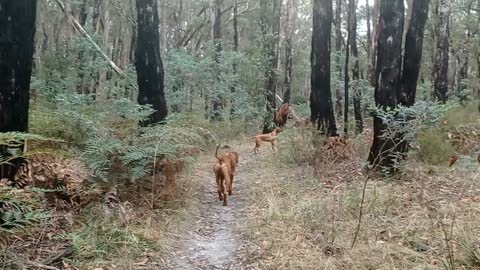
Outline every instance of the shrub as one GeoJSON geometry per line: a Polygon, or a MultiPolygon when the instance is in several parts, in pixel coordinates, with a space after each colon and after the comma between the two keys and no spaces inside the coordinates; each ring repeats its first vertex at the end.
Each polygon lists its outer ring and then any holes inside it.
{"type": "Polygon", "coordinates": [[[425,129],[418,134],[417,140],[419,147],[417,154],[418,158],[423,162],[430,164],[435,165],[446,162],[455,152],[454,147],[447,142],[445,135],[441,130],[437,129],[425,129]]]}
{"type": "Polygon", "coordinates": [[[303,96],[295,95],[296,96],[292,96],[291,101],[290,103],[294,105],[306,104],[308,102],[307,98],[303,96]]]}
{"type": "Polygon", "coordinates": [[[475,102],[471,102],[464,106],[452,106],[447,112],[445,118],[448,126],[453,126],[453,125],[457,126],[462,125],[476,124],[480,124],[480,118],[478,115],[478,104],[475,102]]]}

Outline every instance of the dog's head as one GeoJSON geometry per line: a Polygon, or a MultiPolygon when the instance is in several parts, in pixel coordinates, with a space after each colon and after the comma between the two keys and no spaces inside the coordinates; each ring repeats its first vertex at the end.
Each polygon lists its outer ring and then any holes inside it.
{"type": "Polygon", "coordinates": [[[278,127],[276,127],[274,131],[275,131],[276,135],[277,134],[283,131],[284,130],[278,127]]]}
{"type": "Polygon", "coordinates": [[[239,158],[239,154],[237,152],[233,152],[233,151],[229,153],[230,157],[235,160],[235,163],[238,164],[239,158]]]}

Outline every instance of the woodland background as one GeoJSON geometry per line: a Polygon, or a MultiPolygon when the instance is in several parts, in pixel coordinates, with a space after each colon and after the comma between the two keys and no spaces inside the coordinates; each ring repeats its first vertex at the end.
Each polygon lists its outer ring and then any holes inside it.
{"type": "MultiPolygon", "coordinates": [[[[317,269],[320,264],[326,269],[477,269],[480,264],[480,248],[478,162],[480,147],[480,1],[476,0],[334,0],[157,0],[45,0],[36,2],[35,30],[31,83],[27,89],[24,127],[13,129],[0,125],[1,167],[8,167],[12,161],[23,160],[15,174],[2,173],[0,200],[0,269],[90,269],[97,267],[117,269],[153,269],[176,253],[192,228],[194,217],[202,216],[204,197],[194,192],[198,188],[208,196],[214,180],[197,176],[199,166],[209,171],[214,144],[235,145],[247,159],[248,171],[270,181],[258,181],[245,176],[244,200],[238,226],[243,257],[250,257],[257,269],[317,269]],[[252,162],[252,135],[273,129],[274,112],[283,104],[276,95],[293,107],[300,120],[313,119],[313,125],[293,129],[291,120],[280,137],[278,153],[265,155],[252,162]],[[149,61],[163,70],[163,78],[145,87],[137,74],[150,74],[149,61]],[[418,74],[405,74],[407,59],[419,67],[418,74]],[[160,53],[146,58],[136,57],[142,49],[160,53]],[[398,95],[401,89],[414,89],[415,97],[398,95]],[[388,149],[368,148],[381,142],[392,143],[388,149]],[[378,44],[392,44],[392,51],[379,51],[378,44]],[[377,174],[365,173],[364,167],[379,169],[377,174]],[[319,58],[322,68],[311,70],[319,58]],[[379,24],[380,18],[398,18],[379,24]],[[148,92],[143,89],[157,89],[163,94],[148,92]],[[378,77],[379,72],[396,78],[378,77]],[[341,133],[343,141],[332,139],[341,133]],[[158,38],[150,34],[158,28],[158,38]]],[[[0,32],[7,16],[1,13],[0,32]]]]}

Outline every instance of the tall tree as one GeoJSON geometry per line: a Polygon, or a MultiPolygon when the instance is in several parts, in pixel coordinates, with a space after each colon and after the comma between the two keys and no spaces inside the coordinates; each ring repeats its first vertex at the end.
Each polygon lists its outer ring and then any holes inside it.
{"type": "Polygon", "coordinates": [[[350,50],[352,42],[352,12],[355,13],[355,11],[352,6],[352,0],[348,0],[347,17],[347,40],[345,52],[344,76],[344,95],[345,99],[344,106],[344,132],[346,136],[348,133],[348,128],[349,106],[349,70],[350,54],[350,50]]]}
{"type": "MultiPolygon", "coordinates": [[[[342,11],[342,0],[335,0],[335,15],[334,19],[335,33],[335,66],[338,79],[337,81],[340,82],[340,80],[342,73],[341,57],[343,40],[341,28],[342,26],[342,17],[341,19],[342,11]]],[[[340,83],[336,83],[335,92],[335,110],[337,115],[341,117],[342,115],[342,103],[343,95],[342,95],[340,83]]]]}
{"type": "MultiPolygon", "coordinates": [[[[239,41],[238,20],[238,0],[234,0],[233,15],[233,50],[236,54],[237,53],[239,49],[239,41]]],[[[231,101],[231,105],[230,116],[232,120],[235,114],[235,103],[233,99],[231,101]]],[[[238,67],[236,62],[234,62],[233,65],[233,72],[234,76],[237,76],[238,71],[237,70],[238,67]]],[[[236,91],[236,80],[231,87],[232,98],[233,98],[236,91]]]]}
{"type": "Polygon", "coordinates": [[[357,5],[356,0],[349,0],[349,11],[351,11],[351,26],[350,30],[351,36],[350,40],[351,42],[351,49],[353,61],[352,70],[352,78],[353,100],[353,105],[355,121],[355,131],[357,135],[363,132],[363,122],[361,104],[361,94],[359,86],[360,73],[359,66],[357,39],[357,20],[356,11],[357,5]]]}
{"type": "MultiPolygon", "coordinates": [[[[377,59],[377,82],[375,86],[375,102],[376,106],[383,110],[395,109],[398,105],[398,96],[401,86],[402,42],[404,22],[404,0],[385,0],[380,2],[379,27],[378,52],[377,59]]],[[[370,151],[368,161],[375,167],[379,166],[387,168],[393,168],[397,160],[398,156],[399,142],[389,134],[385,134],[387,127],[380,117],[374,115],[374,139],[370,151]]]]}
{"type": "MultiPolygon", "coordinates": [[[[135,64],[135,54],[137,43],[137,26],[136,24],[132,24],[132,34],[130,42],[129,58],[129,62],[132,64],[135,64]]],[[[135,14],[135,1],[137,0],[129,0],[129,7],[131,14],[135,14]]]]}
{"type": "MultiPolygon", "coordinates": [[[[0,132],[28,132],[28,119],[31,75],[32,69],[37,1],[33,0],[24,0],[12,1],[4,0],[0,2],[0,132]]],[[[23,163],[24,159],[18,158],[11,161],[7,164],[0,165],[0,178],[7,178],[13,181],[18,168],[23,163]]],[[[0,157],[5,158],[9,158],[9,151],[4,147],[0,147],[0,157]]]]}
{"type": "Polygon", "coordinates": [[[147,125],[158,123],[165,119],[168,114],[167,106],[164,91],[164,74],[163,65],[160,53],[159,33],[158,28],[159,22],[157,0],[136,0],[137,18],[137,39],[135,53],[135,65],[137,73],[137,80],[139,88],[138,101],[139,105],[151,105],[155,112],[145,121],[140,124],[147,125]]]}
{"type": "Polygon", "coordinates": [[[281,0],[274,0],[271,13],[267,11],[268,9],[268,0],[262,0],[260,4],[262,5],[261,12],[267,12],[261,17],[264,17],[262,25],[262,31],[263,39],[266,44],[265,48],[269,57],[266,72],[266,76],[267,80],[266,85],[266,115],[264,121],[263,133],[271,132],[274,126],[273,122],[275,114],[276,102],[277,82],[278,78],[277,74],[278,64],[280,22],[281,12],[281,0]],[[269,26],[268,21],[270,21],[271,34],[268,38],[268,30],[269,26]],[[266,17],[268,13],[272,14],[271,21],[266,17]]]}
{"type": "Polygon", "coordinates": [[[85,26],[88,14],[87,10],[88,4],[88,0],[84,0],[80,3],[79,18],[79,22],[82,27],[84,27],[85,26]]]}
{"type": "Polygon", "coordinates": [[[434,96],[439,102],[445,103],[447,99],[448,85],[449,54],[449,27],[450,5],[450,0],[437,0],[435,7],[436,20],[435,25],[435,51],[434,74],[434,96]]]}
{"type": "Polygon", "coordinates": [[[284,97],[284,103],[290,102],[291,94],[292,71],[293,65],[292,46],[293,16],[293,0],[286,0],[285,11],[285,77],[284,84],[285,88],[284,97]]]}
{"type": "Polygon", "coordinates": [[[379,18],[380,0],[374,0],[373,10],[372,15],[372,22],[373,30],[371,35],[370,52],[370,57],[368,61],[368,68],[367,77],[372,87],[376,85],[377,77],[377,66],[376,68],[377,60],[377,52],[379,33],[380,31],[379,18]]]}
{"type": "Polygon", "coordinates": [[[366,15],[367,33],[367,59],[370,59],[372,42],[371,23],[371,8],[369,2],[369,0],[366,0],[366,6],[365,4],[366,10],[366,15]]]}
{"type": "Polygon", "coordinates": [[[331,27],[333,16],[332,4],[331,0],[314,0],[313,11],[313,29],[312,40],[311,63],[311,93],[310,98],[311,118],[312,122],[317,123],[318,129],[322,131],[328,136],[333,136],[337,135],[337,131],[332,100],[331,89],[330,85],[331,77],[330,71],[331,59],[330,55],[331,51],[331,27]]]}
{"type": "Polygon", "coordinates": [[[406,35],[403,67],[402,74],[402,92],[400,96],[400,103],[405,106],[413,106],[415,101],[417,85],[420,71],[422,55],[423,42],[425,26],[428,15],[429,0],[415,0],[411,9],[412,11],[406,35]]]}
{"type": "MultiPolygon", "coordinates": [[[[221,22],[222,14],[221,7],[224,0],[211,0],[212,18],[212,39],[215,53],[214,51],[215,73],[217,82],[221,81],[220,63],[220,59],[222,50],[222,33],[221,22]]],[[[223,109],[223,94],[219,93],[212,96],[212,101],[211,99],[213,109],[212,118],[214,120],[221,120],[221,112],[223,109]]]]}
{"type": "MultiPolygon", "coordinates": [[[[469,62],[468,55],[468,51],[470,43],[472,36],[471,26],[467,24],[465,29],[464,38],[456,55],[456,61],[458,69],[457,75],[455,79],[456,90],[457,94],[460,98],[461,101],[464,101],[466,99],[465,92],[467,85],[465,81],[468,76],[468,66],[469,62]]],[[[465,8],[467,18],[471,17],[471,13],[474,2],[474,0],[469,0],[464,4],[466,4],[465,8]]]]}

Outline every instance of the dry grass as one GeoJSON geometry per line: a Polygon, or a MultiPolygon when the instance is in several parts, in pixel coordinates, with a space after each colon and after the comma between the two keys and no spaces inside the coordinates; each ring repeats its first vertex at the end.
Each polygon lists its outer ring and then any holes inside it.
{"type": "MultiPolygon", "coordinates": [[[[358,219],[362,190],[365,178],[363,171],[364,152],[363,145],[368,144],[363,138],[354,140],[357,153],[349,159],[332,164],[326,163],[315,169],[319,175],[314,177],[314,169],[303,166],[277,166],[273,156],[264,156],[254,169],[260,173],[254,183],[259,186],[249,194],[248,216],[239,229],[245,230],[249,244],[243,249],[244,255],[256,262],[259,269],[479,269],[480,265],[480,210],[480,167],[472,161],[466,160],[453,169],[442,167],[426,167],[412,162],[406,164],[402,174],[394,179],[372,179],[367,185],[363,219],[359,236],[355,247],[351,246],[358,219]]],[[[277,157],[284,158],[293,154],[300,155],[291,159],[291,164],[302,159],[301,155],[310,155],[309,151],[297,152],[288,144],[280,144],[277,157]]],[[[297,140],[296,147],[309,141],[297,140]]]]}

